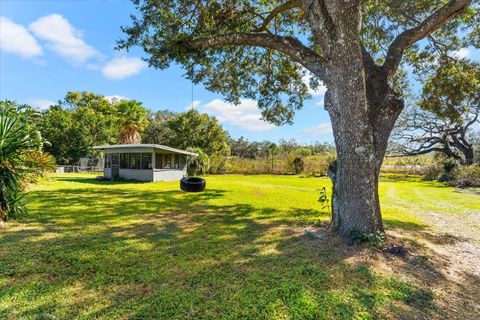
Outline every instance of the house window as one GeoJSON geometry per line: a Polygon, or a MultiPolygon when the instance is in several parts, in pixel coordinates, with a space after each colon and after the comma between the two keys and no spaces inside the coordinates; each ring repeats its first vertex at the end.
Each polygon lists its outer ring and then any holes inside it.
{"type": "Polygon", "coordinates": [[[180,169],[184,169],[186,165],[186,155],[179,155],[179,167],[180,169]]]}
{"type": "Polygon", "coordinates": [[[142,169],[152,169],[152,154],[150,153],[142,153],[142,169]]]}
{"type": "Polygon", "coordinates": [[[141,167],[142,154],[140,153],[131,153],[129,157],[129,168],[132,169],[140,169],[141,167]]]}
{"type": "Polygon", "coordinates": [[[171,169],[172,165],[172,161],[171,161],[172,159],[171,154],[164,154],[163,168],[166,169],[171,169]]]}
{"type": "Polygon", "coordinates": [[[119,166],[120,158],[119,154],[117,153],[115,153],[110,156],[112,156],[111,159],[111,165],[114,166],[119,166]]]}
{"type": "Polygon", "coordinates": [[[175,154],[174,159],[174,168],[177,169],[179,168],[180,162],[180,156],[179,154],[175,154]]]}
{"type": "Polygon", "coordinates": [[[120,156],[120,168],[125,169],[127,169],[129,166],[129,154],[127,153],[121,153],[120,156]]]}
{"type": "Polygon", "coordinates": [[[156,160],[155,167],[157,169],[162,169],[163,167],[163,155],[159,153],[156,153],[155,162],[156,160]]]}
{"type": "Polygon", "coordinates": [[[110,154],[105,154],[105,168],[111,168],[112,155],[110,154]]]}

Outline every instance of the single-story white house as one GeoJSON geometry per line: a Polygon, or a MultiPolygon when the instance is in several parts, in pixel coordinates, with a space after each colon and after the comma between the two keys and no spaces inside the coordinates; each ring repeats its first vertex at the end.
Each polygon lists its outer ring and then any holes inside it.
{"type": "Polygon", "coordinates": [[[104,176],[107,178],[119,178],[144,181],[176,181],[181,179],[186,175],[187,165],[187,157],[196,157],[198,154],[166,146],[154,144],[120,144],[118,145],[112,145],[96,146],[92,149],[99,150],[103,150],[105,154],[104,176]]]}

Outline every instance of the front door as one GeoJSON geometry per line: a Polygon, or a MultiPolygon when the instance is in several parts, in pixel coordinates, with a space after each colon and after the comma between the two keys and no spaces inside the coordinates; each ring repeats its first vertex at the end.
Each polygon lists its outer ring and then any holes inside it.
{"type": "Polygon", "coordinates": [[[111,171],[111,175],[112,179],[118,179],[119,177],[119,166],[117,165],[112,165],[111,171]]]}

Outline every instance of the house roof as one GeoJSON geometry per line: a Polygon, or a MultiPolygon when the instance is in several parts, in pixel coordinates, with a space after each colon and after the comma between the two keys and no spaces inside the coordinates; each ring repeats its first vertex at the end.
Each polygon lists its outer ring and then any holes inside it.
{"type": "Polygon", "coordinates": [[[152,148],[167,151],[194,156],[198,156],[198,154],[179,149],[174,148],[162,145],[154,144],[118,144],[116,145],[112,145],[94,146],[93,149],[96,150],[115,149],[119,149],[132,148],[130,149],[139,148],[152,148]]]}

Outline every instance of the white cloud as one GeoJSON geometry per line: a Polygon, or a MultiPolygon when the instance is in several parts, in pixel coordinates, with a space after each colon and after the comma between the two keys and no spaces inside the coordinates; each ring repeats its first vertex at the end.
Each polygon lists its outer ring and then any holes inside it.
{"type": "Polygon", "coordinates": [[[453,53],[454,56],[458,58],[466,58],[470,56],[470,50],[467,48],[461,48],[453,53]]]}
{"type": "Polygon", "coordinates": [[[104,98],[106,99],[111,103],[115,101],[127,100],[131,100],[129,98],[124,96],[118,95],[113,95],[111,96],[105,96],[104,98]]]}
{"type": "Polygon", "coordinates": [[[83,63],[90,58],[99,55],[98,51],[86,43],[83,39],[81,32],[75,29],[69,22],[69,21],[59,14],[53,14],[39,18],[30,24],[29,28],[37,37],[47,41],[47,46],[61,56],[74,62],[79,63],[83,63]]]}
{"type": "Polygon", "coordinates": [[[185,110],[187,110],[187,111],[193,108],[194,109],[198,109],[200,107],[201,103],[201,101],[199,100],[195,100],[187,106],[186,105],[185,110]]]}
{"type": "Polygon", "coordinates": [[[210,115],[214,116],[222,123],[227,123],[247,130],[256,131],[263,131],[273,129],[274,125],[261,120],[261,114],[258,108],[256,100],[246,99],[242,99],[239,105],[231,104],[219,99],[216,99],[206,104],[201,104],[200,101],[194,101],[194,107],[197,106],[200,111],[208,113],[210,115]]]}
{"type": "Polygon", "coordinates": [[[318,100],[315,104],[315,106],[322,107],[324,107],[324,97],[322,97],[322,98],[318,100]]]}
{"type": "Polygon", "coordinates": [[[51,105],[55,105],[55,102],[53,101],[48,100],[44,99],[39,99],[31,98],[33,99],[28,99],[27,103],[32,106],[40,110],[44,110],[48,109],[51,105]]]}
{"type": "Polygon", "coordinates": [[[125,57],[118,57],[111,60],[104,66],[102,70],[102,74],[108,78],[116,80],[121,79],[140,73],[143,69],[147,67],[147,63],[139,58],[135,57],[131,58],[125,57]]]}
{"type": "Polygon", "coordinates": [[[19,24],[17,24],[5,17],[1,16],[0,19],[0,47],[1,49],[9,52],[16,53],[24,57],[32,57],[42,55],[42,50],[41,46],[37,43],[36,39],[28,32],[26,28],[19,24]]]}
{"type": "Polygon", "coordinates": [[[322,83],[324,82],[320,82],[319,86],[314,90],[310,87],[309,82],[310,84],[310,80],[313,76],[312,72],[306,71],[305,75],[303,77],[303,82],[308,86],[310,95],[312,95],[314,101],[314,106],[317,107],[324,107],[324,96],[327,90],[327,87],[322,83]]]}
{"type": "Polygon", "coordinates": [[[332,127],[330,122],[323,122],[316,126],[308,128],[307,128],[302,132],[306,135],[317,136],[323,136],[332,134],[332,127]]]}

